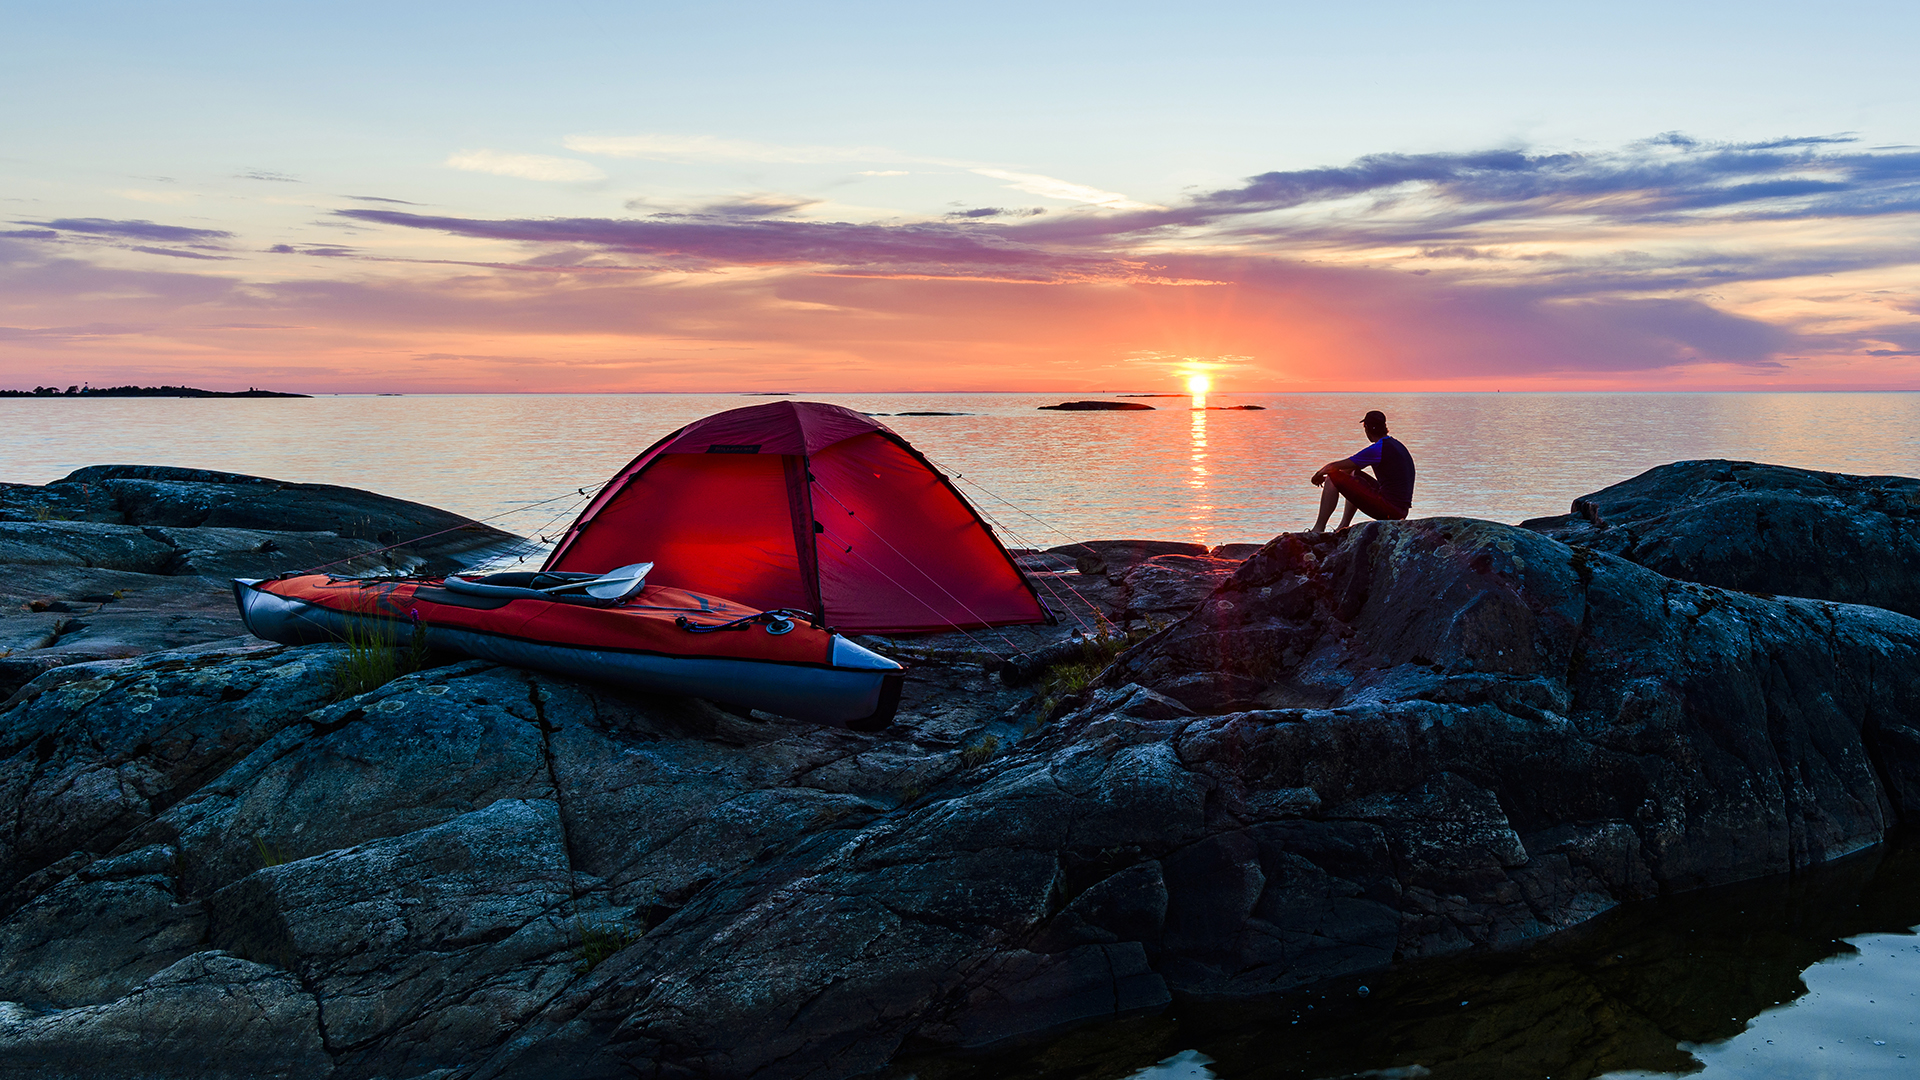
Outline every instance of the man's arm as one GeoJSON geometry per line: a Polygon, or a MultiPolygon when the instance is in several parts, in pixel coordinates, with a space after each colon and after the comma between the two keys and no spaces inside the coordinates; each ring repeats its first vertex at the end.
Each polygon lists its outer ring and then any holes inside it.
{"type": "Polygon", "coordinates": [[[1376,440],[1364,449],[1348,458],[1329,463],[1316,472],[1310,480],[1316,486],[1321,484],[1329,471],[1353,472],[1378,463],[1381,457],[1381,440],[1376,440]]]}
{"type": "Polygon", "coordinates": [[[1316,471],[1310,481],[1316,486],[1322,484],[1328,473],[1333,471],[1352,472],[1362,467],[1350,458],[1331,462],[1316,471]]]}

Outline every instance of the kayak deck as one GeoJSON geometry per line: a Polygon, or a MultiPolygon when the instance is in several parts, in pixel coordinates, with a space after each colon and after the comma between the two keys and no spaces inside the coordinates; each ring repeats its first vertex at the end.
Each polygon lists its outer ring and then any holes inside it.
{"type": "Polygon", "coordinates": [[[490,596],[447,588],[440,579],[353,579],[306,575],[269,581],[234,580],[235,595],[244,621],[256,636],[293,645],[345,640],[408,640],[418,625],[430,646],[498,662],[660,692],[691,695],[788,716],[870,730],[887,725],[897,704],[905,667],[839,635],[782,612],[763,612],[723,599],[652,584],[612,607],[527,596],[490,596]]]}

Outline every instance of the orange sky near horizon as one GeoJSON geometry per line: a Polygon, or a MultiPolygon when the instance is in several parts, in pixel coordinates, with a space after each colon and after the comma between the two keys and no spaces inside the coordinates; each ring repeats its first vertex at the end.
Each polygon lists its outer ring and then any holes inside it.
{"type": "Polygon", "coordinates": [[[605,217],[498,217],[475,211],[424,214],[389,198],[288,197],[166,219],[21,216],[0,233],[0,388],[163,383],[308,392],[1177,391],[1191,372],[1206,371],[1218,393],[1276,391],[1920,389],[1920,209],[1920,150],[1854,147],[1843,137],[1728,145],[1665,137],[1605,152],[1378,155],[1335,168],[1269,173],[1160,204],[1115,199],[1055,211],[990,209],[845,220],[795,199],[605,217]]]}
{"type": "MultiPolygon", "coordinates": [[[[1876,357],[1792,347],[1719,355],[1679,336],[1661,318],[1772,332],[1802,319],[1789,303],[1762,295],[1742,315],[1690,301],[1657,298],[1537,299],[1384,269],[1325,269],[1263,259],[1249,279],[1214,283],[1033,282],[848,275],[802,269],[657,275],[483,269],[282,281],[263,287],[242,279],[93,266],[64,268],[103,280],[72,295],[39,299],[37,312],[53,329],[0,342],[0,385],[23,390],[39,384],[253,386],[301,392],[961,391],[1098,392],[1182,389],[1188,373],[1209,373],[1215,393],[1293,391],[1920,389],[1920,364],[1914,356],[1876,357]]],[[[1814,317],[1870,319],[1872,306],[1853,296],[1821,307],[1814,317]]]]}

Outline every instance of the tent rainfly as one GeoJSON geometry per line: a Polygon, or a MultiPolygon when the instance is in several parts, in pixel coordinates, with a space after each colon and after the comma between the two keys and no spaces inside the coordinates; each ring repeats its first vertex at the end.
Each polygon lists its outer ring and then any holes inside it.
{"type": "Polygon", "coordinates": [[[1050,617],[1031,586],[990,529],[953,485],[901,436],[864,414],[822,402],[780,401],[726,411],[689,424],[656,443],[601,488],[557,545],[544,570],[598,572],[641,561],[655,562],[655,581],[756,606],[810,612],[817,621],[848,632],[921,632],[1047,622],[1050,617]]]}

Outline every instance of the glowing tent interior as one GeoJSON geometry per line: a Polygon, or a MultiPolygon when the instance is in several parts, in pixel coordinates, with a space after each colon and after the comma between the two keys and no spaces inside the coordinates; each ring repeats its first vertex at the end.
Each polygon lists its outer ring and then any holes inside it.
{"type": "Polygon", "coordinates": [[[953,485],[901,436],[864,414],[820,402],[781,401],[726,411],[695,422],[665,437],[614,476],[595,496],[557,545],[544,570],[596,572],[646,559],[657,564],[652,577],[666,584],[759,607],[801,610],[842,631],[899,633],[1038,623],[1050,618],[1035,592],[988,526],[953,485]]]}

